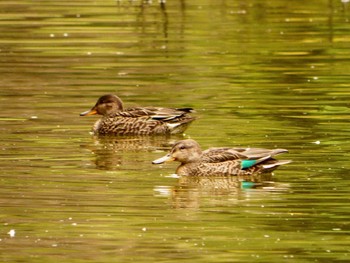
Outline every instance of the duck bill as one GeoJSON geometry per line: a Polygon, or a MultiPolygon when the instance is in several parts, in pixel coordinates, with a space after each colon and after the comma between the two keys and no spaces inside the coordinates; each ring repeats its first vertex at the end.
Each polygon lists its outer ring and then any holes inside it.
{"type": "Polygon", "coordinates": [[[174,161],[174,158],[169,154],[166,155],[160,158],[153,161],[152,164],[163,164],[161,163],[167,162],[174,161]]]}
{"type": "Polygon", "coordinates": [[[84,112],[80,113],[80,116],[84,116],[95,115],[97,114],[97,112],[93,107],[92,109],[84,112]]]}

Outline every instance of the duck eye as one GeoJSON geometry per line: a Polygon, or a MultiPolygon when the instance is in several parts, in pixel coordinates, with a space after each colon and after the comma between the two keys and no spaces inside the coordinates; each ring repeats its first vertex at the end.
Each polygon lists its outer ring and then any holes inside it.
{"type": "Polygon", "coordinates": [[[182,145],[178,148],[181,150],[183,150],[187,148],[183,145],[182,145]]]}

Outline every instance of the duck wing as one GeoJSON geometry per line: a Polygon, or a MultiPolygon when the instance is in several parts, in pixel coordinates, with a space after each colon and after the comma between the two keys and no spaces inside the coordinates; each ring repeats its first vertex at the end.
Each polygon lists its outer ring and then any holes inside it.
{"type": "Polygon", "coordinates": [[[233,148],[225,147],[221,148],[211,148],[206,150],[202,152],[202,156],[201,158],[203,162],[210,163],[216,163],[228,161],[230,160],[247,159],[247,157],[243,154],[233,148]]]}
{"type": "Polygon", "coordinates": [[[274,150],[259,148],[235,148],[224,147],[220,148],[211,148],[203,151],[202,156],[202,162],[214,163],[227,161],[232,160],[266,160],[276,155],[288,152],[286,149],[272,149],[274,150]]]}
{"type": "Polygon", "coordinates": [[[129,108],[124,111],[116,113],[119,116],[135,118],[144,117],[148,117],[154,120],[157,120],[165,122],[169,122],[178,120],[180,118],[187,116],[187,113],[193,112],[193,108],[172,108],[152,107],[132,107],[134,108],[129,108]]]}
{"type": "Polygon", "coordinates": [[[268,157],[273,157],[273,156],[288,152],[288,150],[284,149],[273,149],[255,148],[234,148],[232,149],[247,157],[244,159],[258,159],[268,157]]]}

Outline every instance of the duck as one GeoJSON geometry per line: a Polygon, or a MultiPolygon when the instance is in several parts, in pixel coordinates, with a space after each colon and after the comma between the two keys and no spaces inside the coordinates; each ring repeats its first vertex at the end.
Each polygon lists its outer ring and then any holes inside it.
{"type": "Polygon", "coordinates": [[[190,115],[190,113],[195,111],[191,108],[181,108],[149,107],[136,107],[124,109],[122,100],[117,96],[113,94],[108,94],[100,97],[95,104],[90,110],[80,113],[80,116],[98,115],[102,115],[102,117],[94,123],[92,130],[95,135],[159,135],[182,134],[196,118],[190,115]]]}
{"type": "Polygon", "coordinates": [[[175,143],[169,153],[162,157],[153,161],[152,164],[160,164],[171,161],[181,162],[176,171],[177,176],[249,176],[264,173],[271,172],[279,166],[292,162],[289,160],[277,160],[272,157],[280,154],[288,152],[286,149],[274,149],[252,148],[229,148],[231,147],[212,148],[202,151],[200,146],[194,139],[187,139],[185,140],[181,140],[175,143]]]}

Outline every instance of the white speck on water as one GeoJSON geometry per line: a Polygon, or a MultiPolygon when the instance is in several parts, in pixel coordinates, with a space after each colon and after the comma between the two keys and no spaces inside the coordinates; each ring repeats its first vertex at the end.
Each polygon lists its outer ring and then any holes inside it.
{"type": "Polygon", "coordinates": [[[52,244],[52,247],[57,247],[59,245],[57,244],[52,244]]]}
{"type": "Polygon", "coordinates": [[[52,38],[55,37],[55,34],[51,33],[53,34],[50,34],[51,39],[52,38]]]}
{"type": "Polygon", "coordinates": [[[30,119],[38,119],[38,116],[31,116],[30,119]]]}
{"type": "Polygon", "coordinates": [[[87,52],[87,55],[92,55],[92,52],[87,52]]]}
{"type": "Polygon", "coordinates": [[[267,235],[264,235],[265,238],[269,238],[271,236],[267,235]]]}
{"type": "Polygon", "coordinates": [[[11,238],[14,237],[15,237],[16,232],[14,231],[16,230],[12,229],[6,234],[9,234],[11,238]]]}
{"type": "Polygon", "coordinates": [[[315,80],[318,80],[318,77],[316,76],[312,78],[315,80]]]}
{"type": "Polygon", "coordinates": [[[72,223],[72,226],[77,226],[77,223],[72,223]]]}
{"type": "Polygon", "coordinates": [[[147,229],[148,228],[144,227],[143,226],[142,231],[146,232],[144,231],[147,231],[147,229]]]}
{"type": "Polygon", "coordinates": [[[164,177],[169,178],[181,178],[176,174],[171,174],[167,176],[164,177]]]}
{"type": "Polygon", "coordinates": [[[64,33],[63,35],[64,37],[68,37],[68,33],[64,33]]]}
{"type": "Polygon", "coordinates": [[[170,190],[169,186],[156,186],[154,189],[154,191],[158,193],[163,196],[170,196],[171,192],[171,188],[170,190]]]}
{"type": "Polygon", "coordinates": [[[341,228],[334,228],[331,230],[336,231],[341,231],[341,228]]]}
{"type": "Polygon", "coordinates": [[[321,142],[319,141],[316,141],[312,143],[319,145],[321,142]]]}

